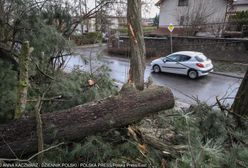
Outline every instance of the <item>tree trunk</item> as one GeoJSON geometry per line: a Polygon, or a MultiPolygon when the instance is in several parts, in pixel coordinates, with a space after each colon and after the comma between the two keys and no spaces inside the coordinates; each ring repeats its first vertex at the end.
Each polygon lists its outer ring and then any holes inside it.
{"type": "MultiPolygon", "coordinates": [[[[41,97],[38,97],[37,103],[35,107],[35,111],[36,125],[37,142],[38,144],[38,152],[40,152],[44,150],[44,146],[43,133],[42,123],[40,111],[41,111],[42,103],[41,97]]],[[[41,165],[42,163],[43,157],[43,153],[41,153],[37,156],[38,164],[41,165]]],[[[43,95],[42,98],[44,97],[43,95]]]]}
{"type": "Polygon", "coordinates": [[[19,119],[22,115],[25,109],[26,105],[27,98],[28,84],[28,73],[29,59],[31,51],[30,49],[29,42],[27,41],[25,41],[22,47],[22,49],[21,53],[19,57],[19,63],[20,71],[18,89],[17,94],[18,98],[17,99],[17,103],[15,113],[15,119],[19,119]]]}
{"type": "Polygon", "coordinates": [[[130,50],[131,56],[130,61],[129,82],[131,81],[139,91],[144,89],[144,80],[145,60],[145,45],[144,40],[143,31],[141,23],[142,23],[141,12],[141,0],[128,0],[127,17],[128,27],[130,39],[130,50]]]}
{"type": "Polygon", "coordinates": [[[248,116],[248,69],[241,84],[238,91],[233,104],[232,106],[233,112],[241,116],[248,116]]]}
{"type": "MultiPolygon", "coordinates": [[[[140,92],[129,86],[127,86],[122,88],[119,95],[79,106],[63,111],[51,113],[46,113],[42,115],[44,144],[51,144],[54,140],[67,141],[72,141],[82,140],[84,137],[95,134],[97,132],[104,131],[112,128],[123,127],[139,121],[148,115],[156,113],[162,110],[171,109],[174,105],[174,97],[170,89],[163,87],[153,86],[140,92]]],[[[26,119],[21,119],[13,121],[6,125],[0,127],[1,136],[0,141],[0,157],[10,158],[14,156],[10,149],[11,148],[17,156],[31,154],[37,152],[37,147],[36,124],[35,119],[28,118],[26,119]]]]}

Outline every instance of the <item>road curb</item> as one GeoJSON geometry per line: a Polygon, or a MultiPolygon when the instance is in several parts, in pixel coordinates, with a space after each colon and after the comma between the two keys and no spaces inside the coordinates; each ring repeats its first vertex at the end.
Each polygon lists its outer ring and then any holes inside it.
{"type": "Polygon", "coordinates": [[[103,43],[96,43],[98,44],[93,44],[87,45],[77,46],[73,48],[79,49],[90,48],[103,47],[107,46],[107,44],[103,43]]]}
{"type": "Polygon", "coordinates": [[[244,78],[244,74],[243,76],[241,75],[240,75],[236,74],[238,75],[232,74],[231,74],[220,72],[211,72],[211,74],[213,74],[223,76],[234,78],[239,79],[243,79],[244,78]]]}

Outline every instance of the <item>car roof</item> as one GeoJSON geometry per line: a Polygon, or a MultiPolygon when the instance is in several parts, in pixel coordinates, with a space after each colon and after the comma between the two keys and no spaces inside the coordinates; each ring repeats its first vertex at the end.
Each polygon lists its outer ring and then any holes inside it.
{"type": "Polygon", "coordinates": [[[203,55],[203,53],[194,51],[181,51],[173,53],[170,55],[178,54],[190,56],[193,57],[191,56],[203,55]]]}

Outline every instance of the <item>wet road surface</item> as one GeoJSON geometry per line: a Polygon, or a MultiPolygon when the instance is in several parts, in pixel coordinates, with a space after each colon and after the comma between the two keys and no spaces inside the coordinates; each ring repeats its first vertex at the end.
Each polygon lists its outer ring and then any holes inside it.
{"type": "MultiPolygon", "coordinates": [[[[153,73],[148,62],[147,64],[145,74],[145,79],[147,79],[149,75],[152,77],[154,83],[162,86],[166,85],[172,89],[173,93],[178,100],[183,102],[190,103],[195,103],[195,99],[206,102],[211,105],[216,104],[216,95],[219,98],[228,98],[223,100],[225,104],[231,104],[241,83],[241,79],[232,78],[213,74],[194,80],[190,80],[187,76],[184,76],[166,73],[153,73]]],[[[77,49],[75,52],[82,56],[73,56],[68,59],[67,70],[72,69],[74,65],[79,65],[81,69],[88,71],[92,70],[94,72],[100,65],[104,64],[110,68],[110,77],[120,83],[125,83],[127,80],[129,65],[130,65],[128,59],[121,58],[117,57],[111,57],[104,53],[101,48],[85,48],[83,49],[77,49]],[[95,58],[100,55],[102,55],[100,61],[95,58]],[[92,63],[90,67],[89,60],[91,60],[92,63]],[[85,65],[85,60],[88,61],[87,65],[85,65]]]]}

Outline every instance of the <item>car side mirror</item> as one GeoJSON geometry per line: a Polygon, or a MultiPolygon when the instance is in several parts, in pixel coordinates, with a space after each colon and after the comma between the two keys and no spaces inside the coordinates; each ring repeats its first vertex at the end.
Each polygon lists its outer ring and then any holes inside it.
{"type": "Polygon", "coordinates": [[[163,62],[166,63],[168,61],[165,59],[163,59],[163,62]]]}

